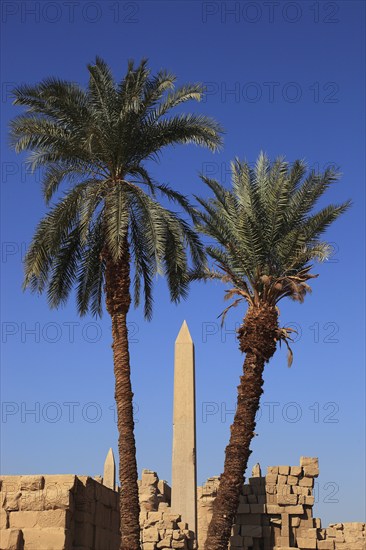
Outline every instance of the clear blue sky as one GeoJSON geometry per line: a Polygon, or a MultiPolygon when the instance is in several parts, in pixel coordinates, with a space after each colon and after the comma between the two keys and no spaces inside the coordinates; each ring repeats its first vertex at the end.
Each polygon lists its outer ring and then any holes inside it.
{"type": "MultiPolygon", "coordinates": [[[[325,521],[360,521],[364,518],[365,402],[364,353],[364,119],[364,36],[365,6],[364,2],[149,2],[2,2],[2,11],[2,318],[2,446],[1,465],[3,473],[59,473],[100,474],[110,445],[117,454],[110,324],[107,314],[100,320],[76,317],[73,300],[61,311],[49,311],[45,298],[21,292],[22,256],[38,221],[44,212],[38,177],[26,173],[23,160],[7,148],[7,121],[17,113],[9,98],[9,89],[21,82],[33,83],[51,74],[84,84],[87,79],[86,64],[99,55],[111,65],[117,78],[124,74],[128,58],[148,57],[153,72],[163,67],[178,74],[178,82],[203,81],[210,91],[205,102],[191,109],[214,116],[226,129],[224,151],[215,155],[190,145],[166,151],[159,165],[150,166],[154,176],[187,194],[207,194],[197,174],[203,170],[228,184],[227,163],[236,155],[253,162],[262,148],[272,157],[285,154],[289,161],[302,157],[321,170],[330,163],[338,165],[344,175],[325,200],[337,202],[352,197],[355,206],[327,234],[335,249],[333,260],[318,268],[320,275],[304,305],[285,303],[281,305],[282,324],[295,323],[301,336],[294,346],[294,366],[288,370],[285,351],[280,349],[265,370],[265,391],[250,465],[298,464],[300,455],[319,456],[321,472],[316,512],[325,521]]],[[[217,317],[224,307],[221,285],[193,285],[188,300],[177,307],[169,303],[165,282],[158,279],[155,290],[155,313],[152,323],[145,323],[140,310],[130,312],[131,350],[136,409],[136,432],[139,469],[150,468],[169,481],[171,476],[173,344],[183,319],[187,320],[196,345],[198,445],[198,483],[221,472],[243,359],[232,332],[246,311],[235,310],[227,317],[225,333],[219,330],[217,317]]]]}

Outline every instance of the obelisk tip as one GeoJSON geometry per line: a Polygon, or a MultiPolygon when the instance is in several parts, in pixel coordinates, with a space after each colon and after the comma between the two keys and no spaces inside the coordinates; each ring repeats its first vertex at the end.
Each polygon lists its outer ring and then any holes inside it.
{"type": "Polygon", "coordinates": [[[193,343],[193,341],[186,321],[184,320],[181,327],[177,337],[176,339],[176,343],[193,343]]]}

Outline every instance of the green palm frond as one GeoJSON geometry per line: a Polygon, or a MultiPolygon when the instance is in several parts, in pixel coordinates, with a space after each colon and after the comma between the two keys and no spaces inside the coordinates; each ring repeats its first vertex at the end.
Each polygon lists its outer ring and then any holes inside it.
{"type": "Polygon", "coordinates": [[[158,203],[157,194],[171,201],[185,214],[197,222],[197,213],[185,195],[154,179],[145,164],[149,159],[157,159],[164,147],[181,143],[191,143],[217,150],[222,144],[222,129],[213,119],[199,115],[169,113],[184,102],[201,100],[203,87],[199,84],[188,84],[175,89],[176,76],[163,69],[151,76],[146,58],[136,65],[130,60],[124,77],[116,83],[110,67],[99,57],[88,65],[89,81],[85,89],[76,84],[56,78],[47,78],[34,85],[21,85],[13,90],[14,104],[23,107],[23,112],[10,123],[10,143],[17,152],[29,151],[28,161],[33,171],[42,169],[42,191],[47,204],[57,196],[56,202],[39,224],[25,259],[25,286],[39,292],[47,291],[50,305],[56,307],[64,303],[75,285],[78,311],[83,315],[90,311],[95,315],[101,314],[106,264],[104,252],[117,263],[127,239],[130,248],[135,304],[139,303],[141,289],[144,293],[146,317],[151,318],[153,301],[152,294],[153,281],[157,272],[166,276],[171,296],[174,301],[187,294],[189,261],[196,270],[202,269],[205,261],[204,249],[196,234],[179,212],[173,212],[158,203]]]}
{"type": "Polygon", "coordinates": [[[250,303],[257,304],[264,302],[275,304],[285,296],[301,302],[311,289],[307,281],[315,276],[309,273],[313,262],[327,260],[331,251],[329,244],[321,239],[327,228],[350,207],[349,200],[339,205],[331,204],[312,214],[315,205],[331,184],[338,180],[339,175],[330,168],[320,175],[313,172],[306,176],[306,164],[299,159],[291,166],[281,157],[271,163],[265,154],[261,152],[254,169],[250,168],[247,162],[236,159],[232,162],[232,191],[225,188],[216,181],[202,176],[203,181],[215,195],[209,200],[196,197],[201,207],[197,229],[206,236],[213,238],[217,245],[210,245],[205,249],[216,265],[216,271],[212,274],[197,271],[190,274],[194,279],[220,278],[226,283],[230,282],[235,292],[243,292],[242,296],[250,303]]]}

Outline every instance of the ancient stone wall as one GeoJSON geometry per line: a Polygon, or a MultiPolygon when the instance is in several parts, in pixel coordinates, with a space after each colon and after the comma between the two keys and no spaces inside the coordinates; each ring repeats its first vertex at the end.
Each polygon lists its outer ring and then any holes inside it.
{"type": "Polygon", "coordinates": [[[181,521],[181,515],[173,513],[170,507],[171,497],[171,490],[168,484],[164,481],[160,481],[156,473],[149,470],[143,470],[141,481],[139,481],[139,488],[141,511],[140,518],[142,545],[142,550],[175,549],[192,550],[196,547],[194,533],[188,529],[188,525],[181,521]]]}
{"type": "Polygon", "coordinates": [[[1,509],[0,550],[86,550],[114,550],[119,548],[119,510],[118,493],[104,486],[99,482],[87,476],[83,477],[72,475],[49,475],[45,476],[4,476],[0,478],[1,500],[1,509]]]}
{"type": "MultiPolygon", "coordinates": [[[[295,548],[303,550],[366,550],[365,524],[360,523],[336,524],[325,529],[321,529],[321,520],[313,517],[314,494],[313,496],[314,479],[319,475],[318,458],[301,457],[299,466],[280,466],[268,467],[266,476],[262,477],[259,465],[253,468],[252,476],[247,484],[243,485],[238,511],[230,540],[230,550],[289,550],[295,548]]],[[[203,547],[212,513],[212,508],[219,484],[219,478],[215,477],[208,480],[203,486],[198,488],[198,533],[199,549],[203,547]]]]}
{"type": "MultiPolygon", "coordinates": [[[[118,492],[102,485],[102,478],[95,479],[85,476],[63,475],[51,476],[0,476],[1,501],[0,518],[0,550],[119,550],[119,531],[118,492]]],[[[233,527],[229,550],[288,550],[292,549],[311,550],[366,550],[365,523],[341,523],[322,528],[320,519],[313,517],[314,491],[314,480],[319,474],[317,458],[302,457],[299,466],[276,466],[268,468],[266,476],[262,476],[259,464],[253,469],[252,476],[243,487],[235,523],[233,527]]],[[[139,486],[141,509],[140,515],[142,550],[196,549],[194,534],[186,523],[182,522],[179,514],[173,513],[170,507],[171,493],[169,485],[150,470],[143,470],[139,486]]],[[[202,550],[212,514],[212,506],[217,493],[220,478],[212,477],[198,491],[198,547],[202,550]]]]}

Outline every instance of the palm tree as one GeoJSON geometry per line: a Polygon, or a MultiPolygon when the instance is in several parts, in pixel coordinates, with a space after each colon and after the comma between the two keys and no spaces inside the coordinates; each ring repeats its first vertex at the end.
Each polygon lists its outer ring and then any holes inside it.
{"type": "Polygon", "coordinates": [[[89,82],[86,90],[75,84],[51,77],[34,86],[22,85],[14,90],[15,104],[26,106],[26,112],[14,119],[11,125],[11,142],[17,152],[31,150],[29,160],[33,170],[42,168],[44,197],[47,203],[56,195],[56,202],[39,224],[26,256],[24,286],[40,293],[46,290],[50,307],[57,307],[65,303],[75,285],[78,314],[83,315],[89,312],[97,316],[102,314],[104,292],[107,310],[111,317],[112,327],[116,401],[118,418],[121,533],[121,549],[126,550],[140,550],[139,507],[128,337],[126,319],[130,306],[130,275],[133,279],[134,303],[139,305],[141,284],[144,292],[144,314],[149,319],[152,313],[152,283],[156,272],[166,276],[172,301],[186,295],[189,281],[187,273],[188,247],[194,265],[199,269],[205,257],[204,250],[196,234],[183,218],[162,206],[155,197],[157,192],[174,201],[187,212],[195,215],[186,198],[166,185],[154,182],[143,161],[159,158],[162,149],[170,144],[195,143],[215,151],[221,144],[221,129],[214,120],[200,115],[184,114],[166,116],[171,109],[188,100],[200,100],[203,88],[198,84],[188,85],[175,89],[175,76],[163,70],[152,77],[144,59],[137,68],[130,60],[126,75],[120,83],[116,83],[108,65],[98,57],[95,63],[88,65],[89,82]],[[69,185],[63,197],[56,193],[65,181],[69,185]]]}
{"type": "MultiPolygon", "coordinates": [[[[194,279],[218,279],[230,285],[224,298],[235,300],[222,314],[223,319],[231,307],[246,301],[248,308],[237,335],[241,352],[246,354],[238,391],[236,412],[231,429],[230,441],[226,449],[224,470],[221,479],[204,550],[227,550],[232,525],[238,508],[240,491],[243,483],[256,423],[255,419],[262,392],[264,366],[275,353],[277,344],[291,339],[291,329],[280,328],[278,302],[286,297],[302,303],[306,294],[312,290],[307,281],[317,276],[311,273],[312,262],[325,260],[331,252],[330,245],[320,239],[321,234],[349,207],[349,201],[339,205],[329,205],[314,213],[310,212],[326,190],[339,176],[330,168],[322,174],[311,173],[305,178],[307,169],[303,161],[296,161],[291,168],[281,157],[272,163],[261,153],[254,169],[236,159],[232,164],[232,190],[225,189],[216,181],[205,177],[201,178],[214,193],[214,198],[207,200],[197,198],[203,209],[198,229],[216,242],[207,248],[208,255],[214,262],[213,269],[191,273],[194,279]]],[[[289,366],[292,361],[292,353],[289,347],[289,366]]]]}

